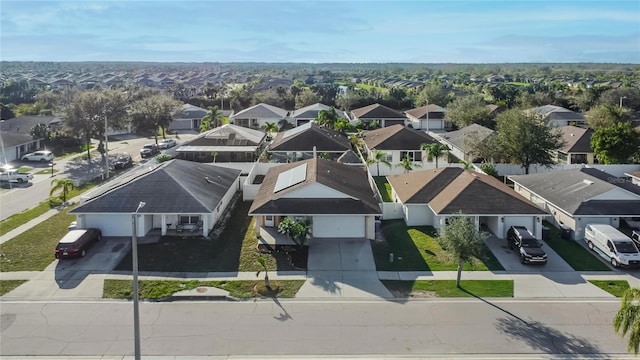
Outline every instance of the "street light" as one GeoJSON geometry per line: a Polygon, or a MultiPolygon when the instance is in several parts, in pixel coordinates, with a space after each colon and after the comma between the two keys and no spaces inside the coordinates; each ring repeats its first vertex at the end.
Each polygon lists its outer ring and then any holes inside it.
{"type": "Polygon", "coordinates": [[[620,96],[619,103],[619,107],[622,108],[623,106],[623,99],[624,99],[628,98],[626,96],[622,96],[621,98],[620,96]]]}
{"type": "Polygon", "coordinates": [[[133,284],[134,322],[134,346],[135,360],[141,360],[140,347],[140,332],[139,309],[138,279],[138,265],[137,242],[137,215],[139,210],[143,208],[146,204],[145,202],[140,202],[136,210],[132,215],[132,250],[133,284]]]}
{"type": "Polygon", "coordinates": [[[51,177],[54,177],[54,167],[55,163],[53,161],[49,163],[49,165],[51,168],[51,177]]]}
{"type": "Polygon", "coordinates": [[[109,177],[109,165],[108,147],[107,122],[106,107],[104,110],[104,124],[105,130],[104,134],[105,148],[105,165],[106,179],[110,178],[109,177]]]}

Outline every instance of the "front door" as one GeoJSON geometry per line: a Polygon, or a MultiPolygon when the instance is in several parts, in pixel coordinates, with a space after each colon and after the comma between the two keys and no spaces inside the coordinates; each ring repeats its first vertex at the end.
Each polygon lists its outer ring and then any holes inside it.
{"type": "Polygon", "coordinates": [[[265,218],[265,227],[274,227],[274,217],[271,215],[266,215],[265,218]]]}

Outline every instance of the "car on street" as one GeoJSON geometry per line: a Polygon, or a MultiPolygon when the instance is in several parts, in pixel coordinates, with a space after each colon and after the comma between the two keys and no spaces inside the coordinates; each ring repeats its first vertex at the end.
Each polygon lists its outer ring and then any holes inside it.
{"type": "Polygon", "coordinates": [[[511,226],[507,232],[507,240],[510,248],[518,253],[522,264],[532,263],[545,264],[547,263],[547,255],[543,249],[542,251],[542,243],[534,237],[532,233],[524,226],[511,226]]]}
{"type": "Polygon", "coordinates": [[[31,161],[48,162],[53,160],[54,159],[54,155],[51,151],[43,150],[41,151],[37,151],[23,155],[21,158],[22,161],[31,161]]]}
{"type": "Polygon", "coordinates": [[[128,154],[119,154],[113,162],[113,167],[116,169],[122,169],[127,168],[133,166],[133,162],[132,157],[128,154]]]}
{"type": "Polygon", "coordinates": [[[163,139],[158,143],[158,147],[161,149],[168,149],[177,145],[176,141],[173,139],[163,139]]]}
{"type": "Polygon", "coordinates": [[[101,230],[96,228],[80,229],[75,229],[71,230],[60,240],[55,249],[55,256],[57,259],[78,257],[84,257],[88,249],[96,243],[101,240],[102,236],[101,230]]]}
{"type": "Polygon", "coordinates": [[[160,152],[158,147],[156,144],[150,143],[152,144],[145,144],[141,150],[140,149],[140,154],[142,158],[150,157],[155,155],[159,153],[160,152]]]}
{"type": "Polygon", "coordinates": [[[0,168],[0,182],[21,183],[25,183],[33,179],[33,175],[29,173],[20,173],[18,169],[12,168],[0,168]]]}

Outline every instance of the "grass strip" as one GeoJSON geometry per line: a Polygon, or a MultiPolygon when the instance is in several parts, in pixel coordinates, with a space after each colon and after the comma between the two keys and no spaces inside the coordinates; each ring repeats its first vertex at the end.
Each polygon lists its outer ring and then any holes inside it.
{"type": "Polygon", "coordinates": [[[609,267],[597,258],[594,253],[591,252],[576,241],[572,240],[562,239],[560,235],[559,229],[548,223],[543,224],[548,228],[549,233],[545,241],[553,250],[557,253],[576,271],[612,271],[609,267]]]}
{"type": "Polygon", "coordinates": [[[385,176],[375,176],[374,180],[379,191],[381,195],[383,203],[384,202],[392,202],[392,197],[391,186],[388,182],[385,176]]]}
{"type": "MultiPolygon", "coordinates": [[[[238,298],[249,298],[262,297],[254,290],[264,286],[263,280],[249,281],[210,281],[188,280],[141,280],[139,283],[139,295],[140,299],[156,299],[169,297],[176,292],[184,290],[191,290],[200,287],[214,287],[229,291],[230,296],[238,298]]],[[[103,298],[124,299],[132,299],[132,280],[114,280],[108,279],[104,281],[103,298]]],[[[304,280],[289,280],[285,281],[271,281],[271,287],[280,289],[275,296],[281,298],[293,298],[304,282],[304,280]]]]}
{"type": "Polygon", "coordinates": [[[630,288],[629,283],[625,280],[589,280],[589,282],[598,287],[619,298],[622,297],[625,291],[630,288]]]}
{"type": "Polygon", "coordinates": [[[407,298],[414,297],[422,298],[435,297],[513,297],[513,280],[461,280],[461,288],[456,287],[456,280],[424,280],[408,281],[386,280],[381,282],[393,293],[395,297],[407,298]]]}
{"type": "Polygon", "coordinates": [[[27,281],[28,280],[0,280],[0,296],[1,296],[13,290],[19,286],[27,281]]]}

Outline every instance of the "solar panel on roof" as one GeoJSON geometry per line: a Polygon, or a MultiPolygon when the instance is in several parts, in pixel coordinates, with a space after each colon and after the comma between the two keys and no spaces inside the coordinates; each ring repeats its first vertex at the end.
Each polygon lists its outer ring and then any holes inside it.
{"type": "Polygon", "coordinates": [[[307,167],[307,163],[304,164],[283,172],[279,174],[274,188],[274,193],[298,184],[306,180],[307,167]]]}

